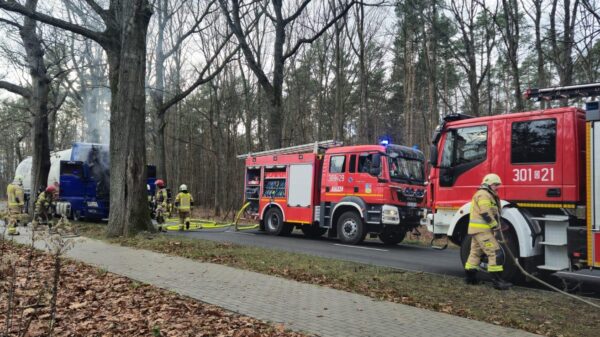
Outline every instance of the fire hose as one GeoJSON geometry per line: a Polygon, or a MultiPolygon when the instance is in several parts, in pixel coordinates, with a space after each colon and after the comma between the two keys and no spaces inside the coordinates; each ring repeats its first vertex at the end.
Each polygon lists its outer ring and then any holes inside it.
{"type": "MultiPolygon", "coordinates": [[[[258,225],[244,225],[240,226],[238,223],[243,213],[250,203],[246,203],[237,212],[233,222],[229,223],[220,223],[212,220],[200,219],[190,219],[189,231],[190,230],[215,229],[222,229],[226,228],[228,231],[230,227],[235,227],[235,231],[254,229],[258,227],[258,225]]],[[[171,218],[166,220],[166,222],[172,224],[163,227],[167,230],[174,231],[179,231],[181,225],[177,224],[178,218],[171,218]]],[[[216,232],[213,230],[211,230],[211,232],[216,232]]]]}
{"type": "MultiPolygon", "coordinates": [[[[513,261],[516,266],[521,272],[525,276],[559,293],[592,306],[593,307],[600,309],[600,305],[594,303],[585,299],[575,295],[562,290],[550,284],[527,272],[520,264],[517,257],[513,253],[510,248],[507,244],[504,244],[505,247],[508,254],[513,261]]],[[[503,225],[499,225],[500,229],[498,231],[500,234],[503,243],[507,243],[507,241],[504,236],[503,231],[501,227],[503,225]]]]}

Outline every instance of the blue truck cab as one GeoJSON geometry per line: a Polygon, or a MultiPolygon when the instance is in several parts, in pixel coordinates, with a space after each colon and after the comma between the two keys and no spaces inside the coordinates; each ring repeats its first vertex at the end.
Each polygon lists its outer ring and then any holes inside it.
{"type": "MultiPolygon", "coordinates": [[[[107,144],[80,143],[74,143],[71,151],[70,160],[60,160],[59,180],[59,199],[56,205],[56,214],[64,215],[75,220],[83,219],[90,220],[100,220],[107,219],[109,214],[110,186],[110,163],[109,148],[107,144]]],[[[150,165],[147,168],[147,184],[153,188],[156,177],[156,171],[154,166],[150,165]]]]}

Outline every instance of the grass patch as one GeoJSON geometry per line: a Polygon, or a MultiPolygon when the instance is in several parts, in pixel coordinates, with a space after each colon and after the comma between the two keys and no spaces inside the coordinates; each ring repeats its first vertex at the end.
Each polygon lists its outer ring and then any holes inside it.
{"type": "Polygon", "coordinates": [[[262,248],[196,239],[145,234],[129,238],[105,238],[103,225],[84,224],[79,228],[83,235],[130,247],[149,250],[202,261],[222,264],[234,267],[357,293],[381,300],[396,302],[528,331],[549,336],[593,336],[600,330],[600,322],[596,309],[551,292],[520,288],[502,292],[494,290],[490,285],[467,286],[458,278],[424,273],[406,272],[394,269],[262,248]]]}

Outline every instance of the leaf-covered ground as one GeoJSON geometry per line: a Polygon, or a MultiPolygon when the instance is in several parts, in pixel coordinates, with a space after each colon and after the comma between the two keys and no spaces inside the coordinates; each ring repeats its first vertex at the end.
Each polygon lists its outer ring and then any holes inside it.
{"type": "Polygon", "coordinates": [[[277,259],[273,259],[273,250],[255,247],[196,239],[145,234],[129,238],[105,239],[103,225],[86,224],[80,227],[85,235],[125,246],[134,247],[207,262],[217,263],[323,286],[361,294],[378,299],[405,304],[528,331],[548,336],[596,336],[600,330],[600,313],[594,308],[552,292],[519,287],[503,292],[493,289],[489,283],[477,286],[466,286],[460,278],[423,273],[407,272],[399,270],[282,251],[277,251],[277,259]]]}
{"type": "MultiPolygon", "coordinates": [[[[100,270],[84,264],[65,260],[63,265],[57,300],[56,320],[53,336],[252,336],[287,336],[300,337],[304,334],[287,331],[283,325],[273,325],[226,311],[216,306],[210,305],[100,270]]],[[[47,336],[51,320],[50,307],[54,262],[50,255],[34,251],[29,260],[30,250],[22,246],[3,244],[0,260],[0,330],[0,336],[47,336]],[[12,296],[11,320],[6,321],[11,288],[15,289],[12,296]],[[14,280],[11,265],[15,267],[14,280]],[[28,333],[23,333],[29,324],[28,333]],[[30,260],[32,268],[28,268],[30,260]]]]}

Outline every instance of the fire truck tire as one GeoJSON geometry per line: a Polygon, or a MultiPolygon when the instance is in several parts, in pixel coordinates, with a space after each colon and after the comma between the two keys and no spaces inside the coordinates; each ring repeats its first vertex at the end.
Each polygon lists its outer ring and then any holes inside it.
{"type": "Polygon", "coordinates": [[[379,234],[379,238],[384,244],[389,245],[395,245],[403,241],[406,235],[407,229],[402,227],[398,228],[390,227],[386,227],[383,232],[379,234]]]}
{"type": "Polygon", "coordinates": [[[347,211],[340,216],[337,223],[337,229],[338,237],[341,242],[348,244],[357,244],[361,242],[365,239],[367,233],[363,222],[361,218],[356,211],[347,211]]]}
{"type": "Polygon", "coordinates": [[[317,238],[322,236],[329,229],[319,227],[316,225],[304,225],[300,227],[304,235],[308,238],[317,238]]]}
{"type": "Polygon", "coordinates": [[[293,229],[292,225],[284,223],[282,214],[280,210],[275,207],[271,207],[273,208],[268,209],[264,216],[265,230],[268,234],[273,235],[286,235],[290,234],[293,229]]]}
{"type": "MultiPolygon", "coordinates": [[[[501,254],[504,255],[503,270],[501,277],[505,280],[515,283],[520,282],[523,278],[518,268],[511,259],[509,254],[506,251],[507,247],[514,254],[518,254],[518,240],[512,229],[503,231],[504,236],[507,241],[506,243],[500,243],[501,247],[501,254]]],[[[460,254],[463,267],[466,262],[470,253],[471,240],[471,236],[467,235],[461,244],[460,254]]],[[[499,234],[495,234],[499,242],[500,241],[499,234]]]]}

